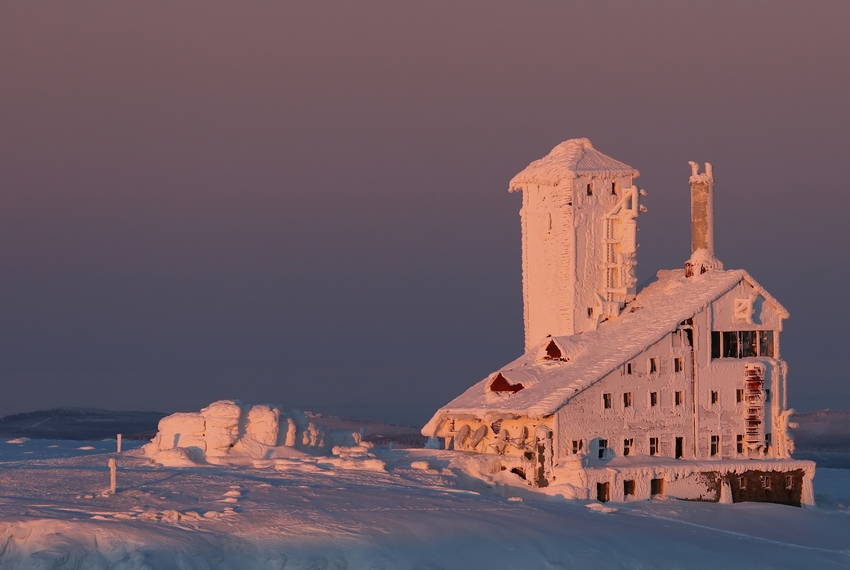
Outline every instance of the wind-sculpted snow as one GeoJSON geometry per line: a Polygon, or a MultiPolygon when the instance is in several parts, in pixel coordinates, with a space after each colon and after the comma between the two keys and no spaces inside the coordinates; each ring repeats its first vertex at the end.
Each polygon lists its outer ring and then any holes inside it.
{"type": "MultiPolygon", "coordinates": [[[[850,470],[818,470],[818,510],[754,503],[722,505],[660,499],[645,502],[599,505],[538,494],[508,473],[488,473],[482,456],[446,451],[374,449],[385,470],[345,468],[365,459],[351,455],[309,456],[240,467],[212,466],[185,469],[157,467],[139,451],[59,459],[0,462],[0,568],[153,569],[386,569],[443,568],[448,569],[657,568],[841,568],[850,566],[850,470]],[[117,495],[108,495],[107,459],[116,456],[119,465],[117,495]]],[[[15,445],[39,447],[35,441],[15,445]]]]}

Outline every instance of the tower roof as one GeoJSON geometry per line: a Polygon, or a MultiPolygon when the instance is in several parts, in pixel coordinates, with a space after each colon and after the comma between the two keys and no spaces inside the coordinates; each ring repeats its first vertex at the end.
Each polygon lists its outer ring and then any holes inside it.
{"type": "Polygon", "coordinates": [[[634,168],[612,158],[594,149],[589,139],[581,138],[564,141],[557,146],[546,156],[533,162],[510,181],[509,191],[518,191],[528,184],[555,186],[565,180],[569,180],[582,176],[639,176],[639,172],[634,168]]]}

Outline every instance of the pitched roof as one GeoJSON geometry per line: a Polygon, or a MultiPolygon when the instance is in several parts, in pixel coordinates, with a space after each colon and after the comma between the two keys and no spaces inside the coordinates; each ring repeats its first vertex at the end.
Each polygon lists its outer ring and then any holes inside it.
{"type": "Polygon", "coordinates": [[[438,411],[422,430],[423,434],[433,436],[443,418],[464,416],[491,419],[509,416],[525,416],[540,418],[553,414],[574,396],[663,338],[685,320],[692,317],[711,302],[733,289],[742,279],[747,281],[787,319],[788,312],[743,270],[714,270],[686,279],[683,270],[658,271],[658,280],[643,289],[618,318],[601,323],[597,330],[570,336],[554,337],[562,351],[561,360],[542,360],[540,347],[535,346],[519,358],[477,383],[438,411]],[[514,393],[488,390],[490,382],[500,373],[511,385],[522,384],[524,388],[514,393]]]}
{"type": "Polygon", "coordinates": [[[562,181],[588,175],[607,176],[640,175],[637,170],[594,149],[589,139],[582,138],[568,140],[559,144],[546,156],[533,162],[510,181],[509,186],[510,191],[521,190],[524,185],[529,184],[556,186],[562,181]]]}

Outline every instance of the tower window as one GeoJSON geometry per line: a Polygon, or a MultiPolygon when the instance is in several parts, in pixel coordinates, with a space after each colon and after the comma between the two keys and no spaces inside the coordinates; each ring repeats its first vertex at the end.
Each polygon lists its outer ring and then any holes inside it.
{"type": "Polygon", "coordinates": [[[589,183],[588,182],[586,189],[587,196],[592,196],[592,185],[589,183]]]}

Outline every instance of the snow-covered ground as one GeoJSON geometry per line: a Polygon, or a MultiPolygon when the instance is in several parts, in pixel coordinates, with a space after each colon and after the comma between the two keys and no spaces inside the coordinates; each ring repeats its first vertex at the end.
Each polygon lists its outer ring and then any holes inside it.
{"type": "Polygon", "coordinates": [[[0,443],[0,568],[388,568],[813,568],[850,567],[850,469],[819,469],[815,481],[818,510],[754,503],[726,505],[666,500],[611,505],[613,512],[589,508],[587,503],[540,495],[520,486],[491,486],[466,474],[475,472],[477,458],[461,453],[430,450],[375,450],[387,468],[374,461],[331,462],[332,458],[315,457],[258,462],[259,467],[157,468],[136,449],[118,455],[103,451],[114,449],[114,442],[48,442],[0,443]],[[118,495],[103,494],[109,485],[108,458],[118,457],[118,495]]]}

